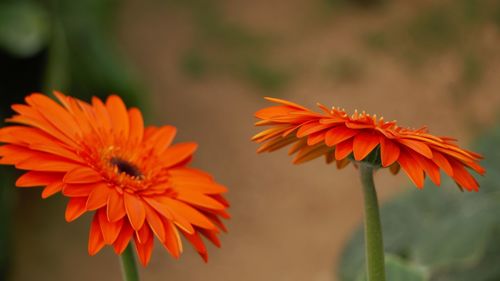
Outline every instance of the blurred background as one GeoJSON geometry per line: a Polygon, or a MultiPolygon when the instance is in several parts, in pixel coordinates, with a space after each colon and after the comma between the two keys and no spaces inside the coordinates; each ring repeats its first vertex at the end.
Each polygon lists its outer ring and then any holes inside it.
{"type": "MultiPolygon", "coordinates": [[[[424,191],[415,191],[404,174],[393,176],[383,169],[376,174],[379,195],[384,204],[383,219],[388,260],[389,281],[433,280],[500,281],[498,241],[500,204],[497,182],[500,178],[500,129],[497,122],[500,103],[500,0],[401,1],[387,0],[141,0],[11,0],[0,0],[0,114],[3,120],[12,114],[9,106],[35,90],[50,94],[55,88],[82,99],[118,93],[132,106],[139,106],[145,113],[148,124],[171,124],[179,128],[177,141],[197,140],[200,146],[193,165],[213,173],[218,181],[228,186],[232,218],[228,223],[229,233],[222,237],[222,249],[209,248],[210,261],[207,265],[188,247],[179,261],[174,260],[157,244],[149,268],[141,270],[142,280],[186,280],[364,281],[361,231],[362,197],[356,171],[352,166],[340,172],[318,160],[295,167],[285,151],[257,156],[250,137],[259,130],[253,127],[253,112],[267,105],[263,96],[279,97],[314,107],[316,102],[375,113],[410,127],[429,126],[433,134],[457,137],[461,145],[486,154],[487,176],[481,179],[482,189],[478,194],[461,193],[448,181],[440,189],[429,184],[424,191]]],[[[20,281],[93,280],[121,280],[118,259],[109,247],[94,257],[87,256],[89,215],[68,225],[64,220],[65,198],[58,195],[42,201],[38,189],[14,189],[16,173],[12,168],[0,167],[0,280],[20,281]]]]}

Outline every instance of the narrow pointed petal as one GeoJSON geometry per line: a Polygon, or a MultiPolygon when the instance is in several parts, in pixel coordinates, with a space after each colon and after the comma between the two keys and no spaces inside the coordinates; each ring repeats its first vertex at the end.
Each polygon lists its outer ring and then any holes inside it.
{"type": "Polygon", "coordinates": [[[136,245],[137,254],[140,262],[143,266],[147,266],[150,260],[154,244],[154,240],[151,235],[151,237],[149,240],[142,244],[137,242],[137,238],[133,237],[136,239],[135,247],[136,245]]]}
{"type": "Polygon", "coordinates": [[[70,198],[70,199],[66,207],[65,218],[67,222],[69,222],[73,221],[79,217],[87,211],[86,206],[87,197],[75,197],[74,198],[70,198]]]}
{"type": "Polygon", "coordinates": [[[98,220],[105,243],[109,245],[114,243],[118,236],[121,230],[123,224],[123,220],[119,220],[115,222],[109,222],[106,213],[106,209],[102,208],[97,211],[98,219],[98,220]]]}
{"type": "Polygon", "coordinates": [[[105,206],[108,200],[108,197],[111,191],[111,190],[106,184],[102,183],[98,183],[97,185],[96,183],[93,189],[89,195],[87,202],[87,209],[90,210],[95,210],[105,206]]]}
{"type": "Polygon", "coordinates": [[[112,127],[116,134],[126,138],[129,134],[129,120],[128,113],[126,107],[121,98],[115,95],[111,95],[106,101],[106,108],[109,114],[109,117],[111,121],[112,127]]]}
{"type": "Polygon", "coordinates": [[[102,176],[92,168],[82,166],[74,169],[66,173],[62,182],[75,184],[88,183],[94,183],[103,180],[102,176]]]}
{"type": "Polygon", "coordinates": [[[359,161],[365,158],[380,142],[380,136],[375,134],[367,133],[363,133],[359,134],[354,137],[353,146],[353,151],[355,160],[359,161]]]}
{"type": "Polygon", "coordinates": [[[345,158],[351,154],[353,150],[353,139],[351,138],[336,145],[335,148],[335,159],[337,160],[341,160],[345,158]]]}
{"type": "Polygon", "coordinates": [[[98,221],[97,214],[95,214],[93,219],[91,223],[90,230],[88,246],[88,252],[90,256],[92,256],[96,254],[103,248],[105,244],[101,231],[98,221]]]}
{"type": "Polygon", "coordinates": [[[18,178],[15,184],[18,187],[26,187],[41,186],[45,186],[57,181],[61,180],[63,174],[61,173],[44,172],[36,171],[29,171],[18,178]]]}
{"type": "Polygon", "coordinates": [[[145,204],[146,210],[146,219],[148,223],[149,226],[161,243],[164,243],[166,239],[166,234],[164,225],[162,220],[159,214],[151,207],[147,204],[145,204]]]}
{"type": "Polygon", "coordinates": [[[163,243],[163,245],[172,256],[177,259],[180,255],[182,252],[182,244],[179,233],[177,229],[173,223],[168,220],[163,220],[165,227],[165,240],[163,243]]]}
{"type": "Polygon", "coordinates": [[[124,206],[130,222],[134,230],[139,230],[144,223],[146,217],[146,213],[143,201],[136,196],[125,192],[124,195],[124,206]]]}
{"type": "Polygon", "coordinates": [[[129,221],[124,221],[122,227],[118,236],[113,244],[114,250],[116,254],[121,255],[128,245],[130,241],[134,234],[134,231],[128,222],[129,221]]]}
{"type": "Polygon", "coordinates": [[[43,190],[41,196],[44,200],[45,199],[63,190],[64,184],[61,182],[55,182],[46,186],[43,190]]]}
{"type": "Polygon", "coordinates": [[[427,158],[431,159],[433,158],[433,154],[431,150],[428,145],[423,142],[414,140],[406,139],[398,139],[398,142],[402,144],[419,153],[427,158]]]}
{"type": "Polygon", "coordinates": [[[419,188],[423,188],[424,180],[424,175],[422,167],[415,161],[407,151],[401,151],[400,157],[399,157],[398,161],[403,170],[404,170],[415,185],[419,188]]]}
{"type": "Polygon", "coordinates": [[[400,153],[400,149],[398,145],[394,142],[386,138],[381,138],[380,146],[381,152],[381,162],[383,167],[387,167],[392,165],[392,164],[398,160],[400,153]]]}
{"type": "Polygon", "coordinates": [[[359,133],[359,131],[358,130],[350,129],[344,126],[340,126],[333,128],[328,131],[325,136],[325,143],[329,146],[333,146],[337,144],[353,137],[359,133]]]}
{"type": "Polygon", "coordinates": [[[166,167],[170,167],[182,162],[192,156],[197,148],[197,143],[180,143],[172,146],[168,147],[162,155],[163,165],[166,167]]]}
{"type": "Polygon", "coordinates": [[[111,222],[115,222],[123,218],[126,214],[124,203],[123,195],[121,195],[117,192],[112,190],[109,194],[107,205],[107,216],[109,221],[111,222]]]}

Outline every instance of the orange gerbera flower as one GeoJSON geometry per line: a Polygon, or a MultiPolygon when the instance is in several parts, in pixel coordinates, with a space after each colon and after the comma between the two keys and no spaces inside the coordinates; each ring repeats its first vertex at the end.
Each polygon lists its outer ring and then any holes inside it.
{"type": "Polygon", "coordinates": [[[207,261],[207,251],[200,235],[204,236],[218,247],[220,243],[217,236],[225,227],[220,218],[228,218],[226,211],[228,204],[221,193],[227,192],[225,187],[215,182],[209,174],[188,166],[197,145],[193,143],[182,143],[171,145],[177,128],[170,126],[144,128],[141,112],[135,108],[127,109],[119,96],[110,96],[105,103],[94,97],[91,104],[55,92],[55,94],[62,105],[42,94],[33,94],[25,98],[27,104],[18,104],[11,106],[18,114],[7,120],[21,125],[0,128],[0,142],[6,143],[0,147],[1,164],[15,165],[18,169],[29,171],[17,179],[16,186],[22,187],[45,186],[41,197],[46,198],[58,192],[69,198],[65,215],[67,221],[71,222],[86,212],[95,211],[90,230],[88,249],[90,255],[94,255],[106,245],[113,245],[115,252],[121,254],[133,238],[140,261],[144,266],[149,263],[155,235],[171,255],[178,258],[182,251],[180,233],[189,241],[203,258],[207,261]]]}
{"type": "Polygon", "coordinates": [[[355,112],[351,117],[343,110],[334,107],[330,109],[318,103],[322,113],[314,112],[304,107],[288,101],[272,98],[265,99],[280,104],[257,111],[255,116],[261,120],[256,123],[257,126],[273,126],[255,135],[252,140],[262,144],[257,152],[273,151],[293,143],[289,154],[295,154],[294,163],[299,164],[324,155],[328,164],[336,160],[337,168],[343,168],[352,161],[368,161],[384,167],[389,167],[393,173],[397,173],[401,167],[417,187],[423,188],[425,174],[437,185],[440,185],[440,168],[457,183],[460,188],[477,191],[479,187],[478,183],[466,168],[471,169],[482,175],[486,172],[477,162],[483,157],[476,153],[458,147],[454,139],[447,137],[437,137],[429,134],[427,128],[414,130],[397,126],[395,121],[388,122],[368,114],[355,112]]]}

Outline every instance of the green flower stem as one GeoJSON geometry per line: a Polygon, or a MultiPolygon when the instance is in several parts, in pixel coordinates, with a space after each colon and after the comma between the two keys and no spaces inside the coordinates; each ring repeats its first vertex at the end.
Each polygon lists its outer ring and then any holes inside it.
{"type": "Polygon", "coordinates": [[[373,179],[374,167],[366,163],[360,163],[360,174],[363,187],[365,204],[365,243],[366,265],[368,281],[386,281],[383,242],[381,224],[379,210],[377,195],[373,179]]]}
{"type": "Polygon", "coordinates": [[[129,244],[125,250],[120,257],[122,271],[123,279],[125,281],[139,281],[139,277],[136,263],[132,246],[132,243],[129,243],[129,244]]]}

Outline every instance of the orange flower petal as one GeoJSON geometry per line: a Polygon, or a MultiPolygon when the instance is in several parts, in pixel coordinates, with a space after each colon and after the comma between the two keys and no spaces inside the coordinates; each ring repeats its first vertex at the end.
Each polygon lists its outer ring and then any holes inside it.
{"type": "Polygon", "coordinates": [[[113,244],[117,238],[120,232],[123,225],[123,220],[119,220],[115,222],[112,222],[108,221],[107,215],[106,213],[106,209],[102,208],[97,211],[98,220],[101,230],[105,244],[113,244]]]}
{"type": "Polygon", "coordinates": [[[148,224],[145,223],[137,232],[136,230],[135,236],[140,244],[143,244],[153,237],[152,231],[151,230],[148,224]]]}
{"type": "Polygon", "coordinates": [[[417,161],[419,165],[423,168],[425,172],[437,187],[440,185],[440,176],[439,167],[433,162],[427,158],[424,157],[419,154],[415,153],[412,153],[412,155],[413,159],[417,161]]]}
{"type": "Polygon", "coordinates": [[[194,205],[211,209],[219,210],[223,210],[227,208],[225,206],[216,200],[208,196],[201,194],[197,192],[183,191],[179,192],[177,199],[178,199],[187,203],[194,205]]]}
{"type": "Polygon", "coordinates": [[[401,150],[401,152],[398,161],[400,165],[410,178],[415,185],[419,188],[423,188],[424,180],[424,175],[422,167],[414,160],[409,152],[405,150],[401,150]]]}
{"type": "Polygon", "coordinates": [[[93,184],[64,184],[62,189],[62,193],[64,196],[71,197],[88,197],[95,187],[95,184],[91,183],[93,184]]]}
{"type": "Polygon", "coordinates": [[[175,127],[171,126],[164,126],[160,128],[149,138],[148,137],[148,142],[152,142],[153,143],[153,147],[156,153],[158,154],[162,154],[171,144],[175,136],[177,131],[175,127]]]}
{"type": "Polygon", "coordinates": [[[121,98],[115,95],[112,95],[107,98],[105,106],[108,112],[109,116],[112,126],[112,128],[118,136],[124,137],[129,135],[129,119],[127,110],[121,98]]]}
{"type": "Polygon", "coordinates": [[[102,176],[93,169],[88,167],[83,167],[83,166],[74,169],[66,173],[63,179],[63,182],[70,184],[71,184],[94,183],[102,180],[102,176]]]}
{"type": "Polygon", "coordinates": [[[108,197],[111,192],[111,190],[106,184],[102,183],[96,183],[88,197],[87,204],[87,208],[89,211],[92,210],[96,210],[100,208],[105,206],[108,200],[108,197]]]}
{"type": "Polygon", "coordinates": [[[399,157],[400,153],[400,149],[398,145],[394,142],[386,138],[382,137],[380,142],[381,156],[381,162],[383,167],[387,167],[393,164],[399,157]]]}
{"type": "Polygon", "coordinates": [[[166,239],[166,235],[165,228],[164,226],[161,218],[155,210],[147,204],[144,204],[144,205],[146,209],[146,219],[150,228],[162,243],[164,243],[166,239]]]}
{"type": "Polygon", "coordinates": [[[125,192],[124,195],[124,201],[125,209],[127,213],[130,223],[135,231],[139,230],[142,226],[146,217],[146,213],[143,201],[138,197],[129,193],[125,192]]]}
{"type": "Polygon", "coordinates": [[[172,210],[174,215],[174,219],[177,219],[178,217],[182,217],[188,220],[192,224],[203,228],[210,229],[216,229],[215,225],[201,213],[194,208],[189,205],[173,199],[165,198],[165,203],[167,203],[168,207],[172,210]]]}
{"type": "Polygon", "coordinates": [[[206,247],[197,232],[191,233],[193,234],[183,232],[183,234],[190,243],[202,258],[205,262],[208,262],[208,253],[206,247]]]}
{"type": "Polygon", "coordinates": [[[115,191],[111,191],[109,194],[107,205],[107,217],[110,222],[115,222],[123,218],[126,214],[126,208],[125,210],[123,195],[121,195],[115,191]]]}
{"type": "Polygon", "coordinates": [[[168,220],[163,220],[165,225],[165,240],[163,243],[163,245],[167,250],[174,258],[178,258],[182,252],[182,244],[179,233],[178,232],[174,224],[172,223],[168,220]]]}
{"type": "Polygon", "coordinates": [[[354,137],[353,144],[353,151],[355,160],[359,161],[365,158],[380,142],[380,136],[375,134],[367,133],[360,133],[354,137]]]}
{"type": "Polygon", "coordinates": [[[149,240],[142,244],[138,243],[137,238],[133,237],[136,239],[136,243],[135,244],[140,263],[144,266],[146,267],[150,260],[152,251],[153,249],[154,240],[151,235],[151,237],[149,240]]]}
{"type": "Polygon", "coordinates": [[[197,143],[179,143],[167,148],[162,155],[163,165],[166,167],[170,167],[180,163],[191,157],[194,152],[197,148],[197,143]]]}
{"type": "Polygon", "coordinates": [[[18,187],[26,187],[41,186],[48,185],[54,182],[59,181],[60,181],[62,177],[62,173],[41,172],[39,171],[29,171],[18,178],[15,184],[18,187]]]}
{"type": "Polygon", "coordinates": [[[129,138],[133,143],[137,144],[141,142],[143,137],[144,131],[144,123],[142,113],[136,108],[131,108],[128,112],[130,127],[130,133],[129,138]]]}
{"type": "Polygon", "coordinates": [[[89,238],[88,247],[88,252],[90,256],[92,256],[96,254],[103,248],[105,244],[97,218],[97,214],[95,214],[93,219],[91,223],[89,238]]]}
{"type": "Polygon", "coordinates": [[[76,168],[80,167],[80,165],[66,159],[48,154],[42,153],[37,153],[26,159],[15,164],[16,168],[24,170],[44,171],[51,172],[66,172],[76,168]]]}
{"type": "Polygon", "coordinates": [[[478,191],[479,187],[479,185],[477,182],[463,166],[463,165],[456,160],[450,159],[450,163],[453,169],[454,179],[459,186],[466,189],[466,190],[473,191],[478,191]]]}
{"type": "Polygon", "coordinates": [[[214,182],[205,182],[193,180],[176,180],[174,177],[171,182],[172,187],[177,191],[183,190],[192,192],[196,192],[204,194],[216,194],[223,193],[227,192],[227,188],[225,186],[218,184],[214,182]]]}
{"type": "Polygon", "coordinates": [[[128,245],[134,233],[134,231],[130,225],[127,221],[125,221],[122,226],[121,230],[118,236],[113,244],[114,250],[116,254],[121,255],[128,245]]]}
{"type": "Polygon", "coordinates": [[[65,216],[66,221],[69,222],[73,221],[79,217],[87,211],[86,206],[87,197],[74,197],[72,199],[71,197],[66,207],[65,216]]]}
{"type": "Polygon", "coordinates": [[[43,190],[41,196],[44,200],[45,199],[61,191],[64,185],[62,182],[55,182],[46,186],[43,190]]]}
{"type": "Polygon", "coordinates": [[[398,139],[398,142],[406,146],[415,151],[428,158],[431,159],[433,158],[433,154],[429,146],[422,142],[408,139],[400,138],[402,139],[398,139]]]}
{"type": "MultiPolygon", "coordinates": [[[[175,126],[153,127],[144,127],[142,114],[136,107],[128,110],[118,96],[110,96],[104,104],[99,98],[92,98],[92,104],[55,92],[60,103],[40,94],[35,94],[26,98],[26,103],[11,106],[18,114],[7,120],[19,124],[0,129],[0,164],[13,165],[28,172],[17,179],[17,185],[23,187],[44,186],[42,197],[46,198],[60,191],[69,201],[66,208],[65,217],[67,221],[73,221],[88,211],[95,211],[90,228],[88,250],[90,255],[94,255],[107,244],[112,245],[117,254],[122,254],[133,236],[140,262],[145,265],[149,262],[155,235],[175,258],[183,251],[178,229],[197,236],[201,233],[218,245],[217,232],[225,227],[220,219],[231,217],[227,211],[229,204],[221,194],[228,191],[225,187],[216,183],[209,173],[187,167],[196,148],[196,143],[184,143],[171,146],[176,133],[175,126]]],[[[262,139],[272,138],[275,133],[279,135],[289,132],[291,139],[296,137],[292,135],[300,126],[293,129],[275,130],[270,134],[263,134],[262,139]]],[[[299,113],[291,118],[284,118],[296,123],[316,115],[299,113]]],[[[266,149],[276,149],[284,145],[281,140],[266,149]]],[[[268,121],[273,124],[284,120],[268,121]]],[[[287,105],[295,110],[299,108],[287,105]]]]}
{"type": "Polygon", "coordinates": [[[445,157],[440,153],[436,151],[434,151],[432,161],[444,171],[448,176],[453,177],[453,169],[446,157],[445,157]]]}
{"type": "Polygon", "coordinates": [[[326,133],[325,137],[325,141],[326,145],[331,146],[333,146],[337,144],[353,137],[359,133],[359,131],[357,130],[350,129],[343,126],[339,126],[331,129],[326,133]]]}
{"type": "Polygon", "coordinates": [[[353,150],[353,138],[349,139],[337,144],[335,147],[335,159],[337,160],[341,160],[345,158],[351,154],[353,150]]]}
{"type": "Polygon", "coordinates": [[[39,113],[55,127],[67,136],[73,138],[80,134],[78,129],[79,127],[71,115],[62,107],[53,100],[44,95],[40,94],[33,94],[26,98],[28,103],[37,108],[39,113]]]}

